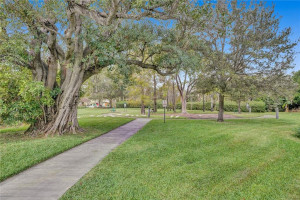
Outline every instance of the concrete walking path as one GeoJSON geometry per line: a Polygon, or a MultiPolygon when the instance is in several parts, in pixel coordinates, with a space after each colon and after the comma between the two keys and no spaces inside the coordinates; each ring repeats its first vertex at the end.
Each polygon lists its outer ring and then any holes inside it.
{"type": "Polygon", "coordinates": [[[137,119],[96,138],[82,144],[45,161],[0,183],[0,199],[3,200],[10,199],[35,200],[39,200],[48,199],[46,200],[58,199],[85,174],[89,171],[104,158],[107,154],[134,134],[150,121],[152,119],[142,118],[137,119]]]}

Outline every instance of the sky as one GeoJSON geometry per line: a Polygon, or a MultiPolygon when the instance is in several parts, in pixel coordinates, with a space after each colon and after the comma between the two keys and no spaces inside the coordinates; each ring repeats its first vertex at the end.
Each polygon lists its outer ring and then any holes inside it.
{"type": "MultiPolygon", "coordinates": [[[[281,17],[280,28],[285,29],[283,28],[291,27],[292,29],[292,34],[290,39],[293,41],[296,41],[300,39],[300,0],[263,0],[267,2],[267,5],[270,5],[275,4],[275,12],[276,16],[280,16],[281,17]]],[[[300,42],[298,42],[298,44],[295,49],[296,53],[294,63],[294,69],[289,71],[289,72],[296,71],[300,70],[300,42]]]]}
{"type": "MultiPolygon", "coordinates": [[[[286,28],[291,27],[292,31],[292,33],[290,39],[295,42],[299,41],[297,46],[295,47],[295,51],[296,53],[294,63],[294,67],[293,69],[288,71],[288,73],[292,73],[291,72],[300,70],[300,40],[299,42],[300,36],[300,0],[264,0],[267,4],[269,6],[275,5],[275,12],[276,16],[280,17],[280,28],[282,29],[286,28]]],[[[244,0],[242,1],[246,1],[248,0],[244,0]]]]}
{"type": "MultiPolygon", "coordinates": [[[[275,11],[277,16],[281,16],[281,19],[280,26],[283,30],[283,28],[291,27],[292,29],[291,41],[297,41],[300,37],[300,0],[267,0],[267,4],[272,5],[273,2],[275,5],[275,11]]],[[[300,70],[300,44],[299,42],[295,49],[297,53],[296,54],[294,64],[295,64],[295,68],[290,71],[296,71],[300,70]]]]}

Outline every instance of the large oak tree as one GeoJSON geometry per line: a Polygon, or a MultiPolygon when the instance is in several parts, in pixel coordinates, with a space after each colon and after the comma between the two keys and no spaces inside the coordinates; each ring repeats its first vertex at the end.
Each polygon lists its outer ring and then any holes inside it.
{"type": "MultiPolygon", "coordinates": [[[[135,0],[131,1],[121,0],[106,0],[102,1],[82,0],[68,0],[62,1],[54,0],[40,1],[18,0],[19,1],[10,0],[3,2],[0,8],[1,16],[1,62],[22,66],[31,70],[34,80],[42,82],[47,89],[59,91],[53,98],[55,103],[51,106],[43,106],[44,114],[36,119],[27,131],[33,134],[42,133],[46,135],[51,134],[62,134],[66,132],[75,132],[80,131],[77,119],[77,107],[79,99],[79,90],[84,81],[104,68],[113,64],[121,65],[134,65],[155,70],[161,74],[168,74],[171,70],[166,62],[152,60],[151,65],[143,59],[127,56],[133,43],[138,44],[139,40],[144,45],[157,45],[162,37],[162,33],[153,29],[140,37],[140,33],[146,33],[141,24],[135,22],[146,17],[165,20],[176,19],[179,7],[185,5],[186,1],[172,0],[161,0],[157,1],[135,0]],[[24,48],[15,50],[16,41],[20,42],[24,48]],[[152,41],[145,42],[145,38],[151,38],[152,41]]],[[[149,57],[153,57],[164,50],[160,48],[159,52],[152,51],[149,57]]]]}

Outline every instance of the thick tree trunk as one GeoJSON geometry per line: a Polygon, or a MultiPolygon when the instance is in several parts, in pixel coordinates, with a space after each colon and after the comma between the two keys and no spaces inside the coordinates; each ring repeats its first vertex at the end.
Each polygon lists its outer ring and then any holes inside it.
{"type": "Polygon", "coordinates": [[[224,95],[220,93],[219,96],[219,108],[218,117],[217,121],[219,122],[223,122],[224,120],[224,116],[223,118],[224,112],[224,95]]]}
{"type": "Polygon", "coordinates": [[[241,102],[242,101],[238,100],[238,113],[241,114],[241,102]]]}
{"type": "Polygon", "coordinates": [[[31,135],[39,135],[37,134],[52,135],[57,134],[61,135],[67,132],[75,133],[83,130],[79,126],[77,118],[77,110],[79,102],[79,94],[80,88],[83,82],[84,71],[80,67],[76,67],[67,70],[65,79],[63,83],[60,87],[61,93],[56,97],[54,106],[48,107],[43,107],[44,114],[33,124],[29,128],[26,132],[31,135]]]}
{"type": "Polygon", "coordinates": [[[182,113],[184,114],[188,113],[187,112],[186,104],[187,106],[186,96],[182,95],[181,98],[182,109],[182,113]]]}
{"type": "Polygon", "coordinates": [[[205,94],[203,94],[203,112],[205,112],[205,94]]]}

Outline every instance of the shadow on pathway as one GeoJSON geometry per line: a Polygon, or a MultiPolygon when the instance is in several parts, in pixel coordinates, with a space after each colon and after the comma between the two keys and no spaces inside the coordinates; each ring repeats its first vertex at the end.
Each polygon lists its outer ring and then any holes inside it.
{"type": "Polygon", "coordinates": [[[145,119],[139,118],[115,129],[105,134],[80,145],[58,155],[31,168],[0,183],[0,200],[11,199],[33,200],[52,199],[57,199],[60,197],[85,174],[90,170],[111,151],[134,134],[150,121],[150,119],[145,119]]]}

